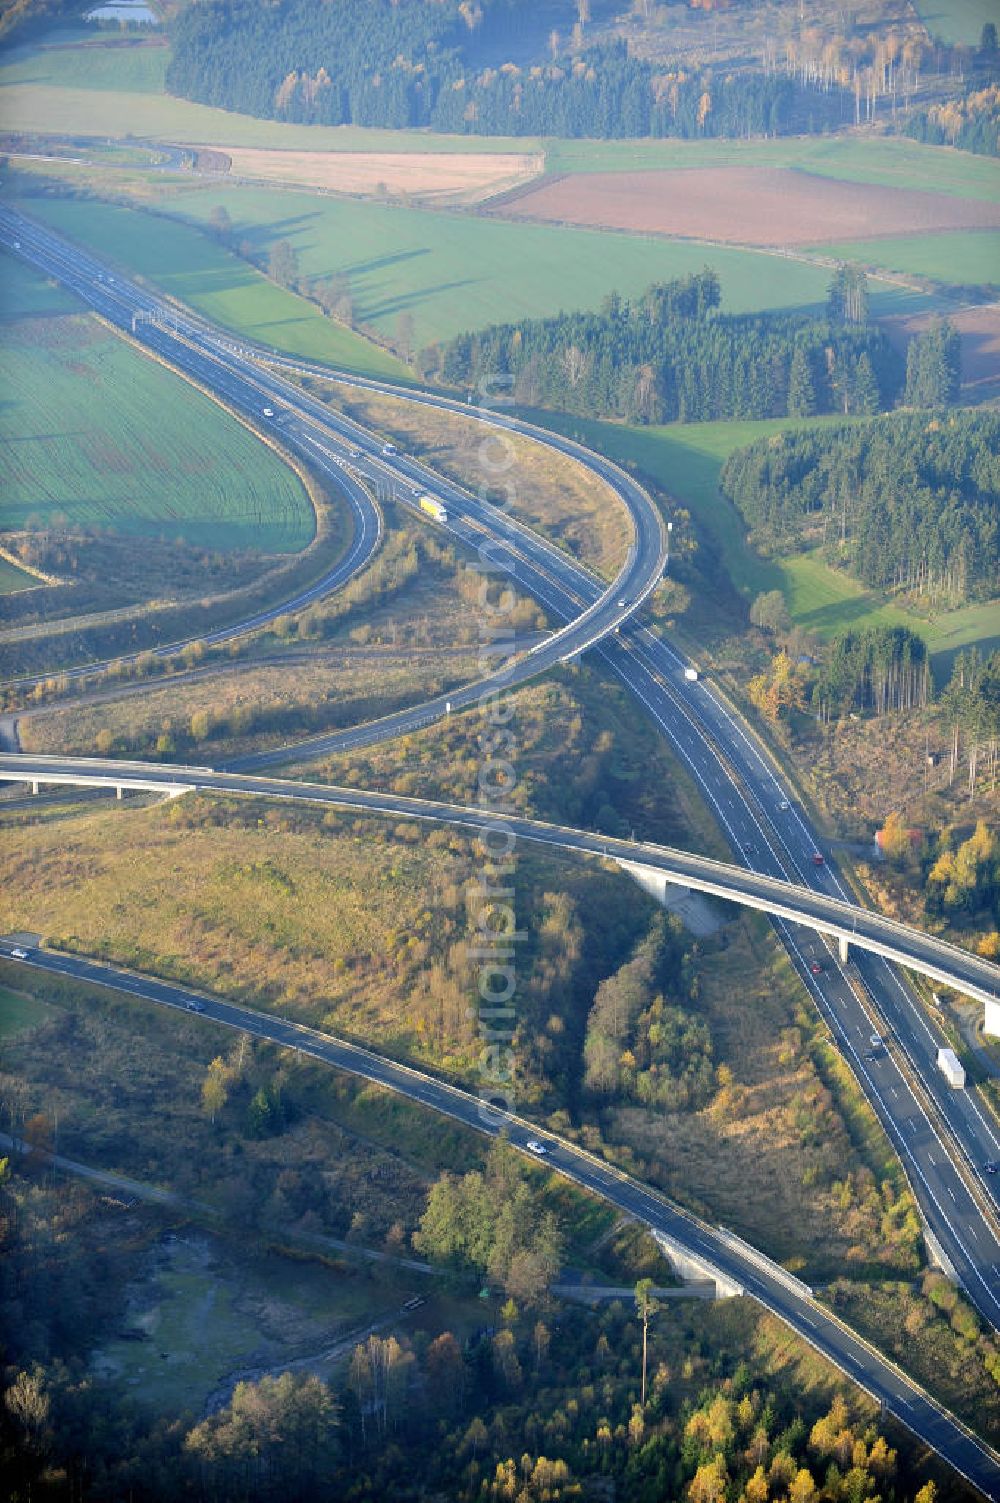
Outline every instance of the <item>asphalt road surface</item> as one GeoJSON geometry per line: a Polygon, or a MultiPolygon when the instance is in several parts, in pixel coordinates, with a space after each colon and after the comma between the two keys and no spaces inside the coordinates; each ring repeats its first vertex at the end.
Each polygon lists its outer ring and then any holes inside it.
{"type": "MultiPolygon", "coordinates": [[[[338,471],[350,499],[351,469],[369,484],[384,484],[403,502],[422,486],[445,499],[451,528],[468,543],[542,602],[553,616],[571,623],[564,636],[552,639],[538,669],[593,646],[662,730],[695,779],[742,864],[761,875],[801,883],[826,898],[848,897],[832,860],[813,864],[821,845],[767,754],[710,684],[685,681],[683,656],[631,618],[656,580],[663,556],[663,536],[641,487],[608,462],[553,434],[543,439],[608,477],[634,517],[637,540],[621,577],[609,589],[544,539],[403,456],[383,456],[379,439],[325,409],[258,362],[261,352],[242,346],[114,274],[89,255],[13,214],[0,216],[0,240],[59,277],[113,322],[128,328],[136,315],[136,338],[259,422],[269,405],[283,440],[332,474],[338,471]]],[[[934,1066],[936,1049],[946,1042],[894,966],[859,951],[846,971],[819,941],[778,919],[778,934],[900,1154],[929,1228],[970,1297],[991,1323],[998,1325],[997,1295],[1000,1249],[995,1226],[995,1191],[983,1165],[1000,1156],[998,1134],[972,1092],[951,1092],[934,1066]],[[872,1058],[865,1044],[874,1031],[890,1042],[872,1058]]],[[[443,408],[471,411],[449,399],[323,371],[341,380],[443,408]]],[[[531,431],[515,420],[471,410],[490,425],[531,431]]],[[[411,727],[445,711],[440,705],[409,711],[411,727]]],[[[348,573],[366,560],[377,542],[370,531],[348,573]]],[[[400,733],[385,722],[363,732],[374,738],[400,733]]],[[[357,487],[357,505],[371,504],[365,485],[357,487]]],[[[305,602],[284,602],[273,615],[305,602]]]]}
{"type": "Polygon", "coordinates": [[[490,1136],[505,1131],[514,1145],[527,1155],[529,1142],[541,1145],[545,1153],[530,1155],[575,1184],[594,1193],[649,1228],[679,1242],[703,1261],[708,1276],[715,1269],[734,1291],[751,1296],[782,1319],[938,1453],[987,1498],[1000,1500],[1000,1455],[973,1434],[886,1359],[844,1325],[800,1281],[721,1228],[705,1223],[654,1191],[573,1144],[434,1076],[315,1030],[194,991],[65,955],[33,951],[24,966],[114,988],[148,1002],[189,1012],[300,1053],[373,1082],[490,1136]]]}

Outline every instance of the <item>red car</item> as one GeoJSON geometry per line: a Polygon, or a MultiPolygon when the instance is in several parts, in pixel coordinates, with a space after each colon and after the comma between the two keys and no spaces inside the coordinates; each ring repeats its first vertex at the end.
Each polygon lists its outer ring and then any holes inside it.
{"type": "Polygon", "coordinates": [[[810,966],[811,973],[815,976],[822,974],[823,968],[821,964],[817,962],[813,962],[810,966]]]}
{"type": "Polygon", "coordinates": [[[815,852],[812,856],[812,861],[815,866],[823,866],[825,863],[825,858],[821,853],[815,852]]]}

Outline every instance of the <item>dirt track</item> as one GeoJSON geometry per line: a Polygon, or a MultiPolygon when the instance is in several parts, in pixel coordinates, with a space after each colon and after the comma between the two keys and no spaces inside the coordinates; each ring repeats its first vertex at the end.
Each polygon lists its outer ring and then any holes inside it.
{"type": "Polygon", "coordinates": [[[842,182],[788,168],[721,167],[717,168],[575,175],[529,187],[503,206],[504,216],[763,246],[791,246],[940,230],[1000,227],[1000,205],[921,191],[842,182]]]}

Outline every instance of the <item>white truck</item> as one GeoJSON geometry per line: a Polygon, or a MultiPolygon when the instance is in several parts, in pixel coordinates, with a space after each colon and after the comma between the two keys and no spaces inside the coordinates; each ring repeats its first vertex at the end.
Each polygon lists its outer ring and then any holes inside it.
{"type": "Polygon", "coordinates": [[[447,519],[446,508],[440,500],[429,494],[423,494],[419,501],[419,509],[442,525],[447,519]]]}
{"type": "Polygon", "coordinates": [[[950,1086],[954,1088],[964,1088],[966,1081],[966,1076],[964,1068],[952,1048],[940,1048],[937,1053],[937,1065],[947,1080],[950,1086]]]}
{"type": "Polygon", "coordinates": [[[684,669],[684,679],[689,682],[697,682],[699,677],[698,670],[693,667],[688,667],[684,669]]]}

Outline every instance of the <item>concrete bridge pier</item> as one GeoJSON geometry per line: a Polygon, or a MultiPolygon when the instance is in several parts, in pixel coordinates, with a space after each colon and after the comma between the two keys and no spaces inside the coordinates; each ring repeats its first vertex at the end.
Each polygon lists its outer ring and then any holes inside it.
{"type": "Polygon", "coordinates": [[[850,948],[849,941],[846,935],[839,936],[839,959],[842,964],[846,964],[850,958],[849,953],[850,948]]]}
{"type": "Polygon", "coordinates": [[[641,863],[616,858],[617,865],[662,906],[679,917],[686,929],[696,937],[707,937],[721,928],[721,919],[718,911],[707,896],[671,879],[665,872],[641,863]]]}
{"type": "Polygon", "coordinates": [[[652,1236],[675,1274],[686,1283],[703,1286],[707,1283],[713,1285],[716,1299],[738,1297],[744,1293],[743,1286],[709,1260],[699,1257],[660,1230],[651,1228],[652,1236]]]}
{"type": "Polygon", "coordinates": [[[38,796],[39,790],[39,782],[36,780],[32,780],[31,784],[32,796],[38,796]]]}

